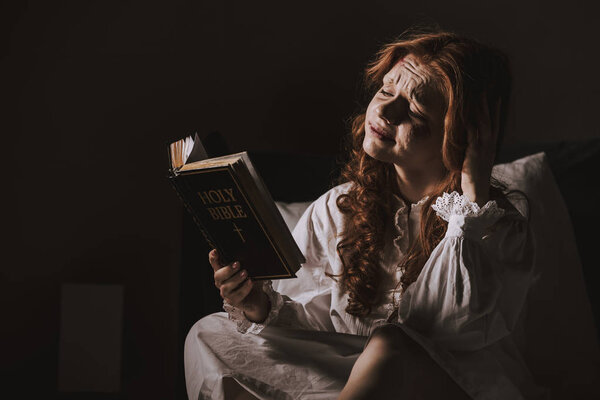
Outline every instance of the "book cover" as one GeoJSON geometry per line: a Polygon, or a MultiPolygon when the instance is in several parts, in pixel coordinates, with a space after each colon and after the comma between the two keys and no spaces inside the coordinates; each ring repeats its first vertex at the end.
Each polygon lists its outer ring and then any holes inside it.
{"type": "MultiPolygon", "coordinates": [[[[225,264],[238,260],[253,280],[293,278],[304,260],[287,227],[267,222],[278,221],[280,216],[263,215],[273,207],[257,207],[257,196],[251,199],[247,190],[248,182],[239,181],[245,176],[239,174],[239,164],[236,169],[230,164],[211,166],[210,158],[206,167],[182,171],[178,169],[170,169],[169,178],[184,204],[210,246],[217,249],[225,264]]],[[[249,181],[257,186],[256,177],[249,181]]],[[[269,195],[267,201],[273,202],[269,195]]]]}

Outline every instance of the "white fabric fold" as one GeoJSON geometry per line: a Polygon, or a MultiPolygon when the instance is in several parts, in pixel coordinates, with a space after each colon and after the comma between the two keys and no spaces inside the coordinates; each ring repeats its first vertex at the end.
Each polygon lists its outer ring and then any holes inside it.
{"type": "Polygon", "coordinates": [[[454,192],[440,196],[432,207],[448,224],[446,235],[434,249],[416,281],[408,287],[400,300],[397,323],[404,323],[449,350],[471,351],[483,348],[508,335],[523,307],[527,291],[532,281],[532,261],[522,249],[528,245],[527,220],[516,211],[508,219],[500,220],[506,213],[493,200],[480,207],[463,195],[454,192]],[[483,236],[496,223],[495,231],[483,236]],[[487,243],[495,245],[490,248],[487,243]]]}

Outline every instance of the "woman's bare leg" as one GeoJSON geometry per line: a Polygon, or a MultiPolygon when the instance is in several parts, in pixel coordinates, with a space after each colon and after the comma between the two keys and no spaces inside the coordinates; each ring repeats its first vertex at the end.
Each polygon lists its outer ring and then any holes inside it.
{"type": "Polygon", "coordinates": [[[390,338],[385,336],[392,332],[385,332],[378,330],[372,334],[366,347],[358,358],[353,367],[349,379],[337,400],[384,399],[389,397],[390,392],[399,391],[402,384],[397,380],[403,376],[402,371],[401,354],[398,348],[393,348],[389,345],[390,338]]]}
{"type": "Polygon", "coordinates": [[[372,334],[366,347],[355,363],[349,378],[338,399],[345,400],[403,398],[435,399],[441,398],[466,400],[470,398],[466,394],[428,354],[399,328],[392,325],[386,325],[375,330],[372,334]]]}

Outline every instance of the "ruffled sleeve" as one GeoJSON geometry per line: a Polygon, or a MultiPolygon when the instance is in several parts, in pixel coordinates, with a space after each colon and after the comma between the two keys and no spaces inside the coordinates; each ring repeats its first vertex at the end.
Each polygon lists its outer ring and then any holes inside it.
{"type": "Polygon", "coordinates": [[[409,286],[401,298],[398,310],[398,321],[419,332],[451,350],[476,350],[495,342],[511,333],[523,307],[528,290],[532,282],[533,246],[526,218],[513,208],[508,211],[499,207],[496,201],[490,201],[481,207],[457,192],[445,193],[431,206],[439,216],[449,223],[445,236],[432,252],[416,281],[409,286]]]}
{"type": "Polygon", "coordinates": [[[272,281],[263,281],[263,289],[267,295],[271,304],[270,311],[265,321],[261,323],[255,323],[247,319],[241,310],[236,308],[224,301],[223,309],[229,314],[229,319],[236,322],[238,332],[258,334],[267,326],[292,327],[298,329],[329,331],[335,331],[330,315],[331,297],[333,280],[324,274],[331,271],[326,250],[329,240],[335,236],[331,230],[335,225],[329,220],[331,216],[328,207],[332,197],[330,191],[322,196],[308,207],[298,222],[292,234],[301,251],[305,257],[306,261],[297,272],[295,278],[272,281]]]}
{"type": "Polygon", "coordinates": [[[229,319],[236,322],[238,332],[243,333],[251,333],[258,334],[268,325],[274,320],[276,319],[283,304],[284,300],[280,293],[277,292],[273,289],[271,280],[261,281],[263,291],[266,293],[270,303],[270,311],[266,319],[262,323],[258,323],[248,320],[242,310],[233,306],[224,300],[223,303],[223,309],[229,314],[229,319]]]}

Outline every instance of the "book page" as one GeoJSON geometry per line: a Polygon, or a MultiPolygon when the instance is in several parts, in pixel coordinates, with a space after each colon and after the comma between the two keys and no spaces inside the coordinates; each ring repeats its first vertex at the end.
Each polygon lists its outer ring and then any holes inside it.
{"type": "Polygon", "coordinates": [[[193,144],[191,149],[186,158],[185,163],[186,164],[204,160],[208,158],[208,155],[197,133],[196,133],[193,140],[193,144]]]}
{"type": "Polygon", "coordinates": [[[204,160],[191,163],[184,165],[181,169],[181,171],[185,171],[196,170],[221,166],[226,166],[234,163],[238,161],[243,153],[237,153],[235,154],[227,155],[204,160]]]}
{"type": "Polygon", "coordinates": [[[177,169],[184,165],[192,150],[194,146],[194,139],[190,136],[172,143],[171,143],[169,147],[171,159],[171,165],[172,169],[177,169]]]}

